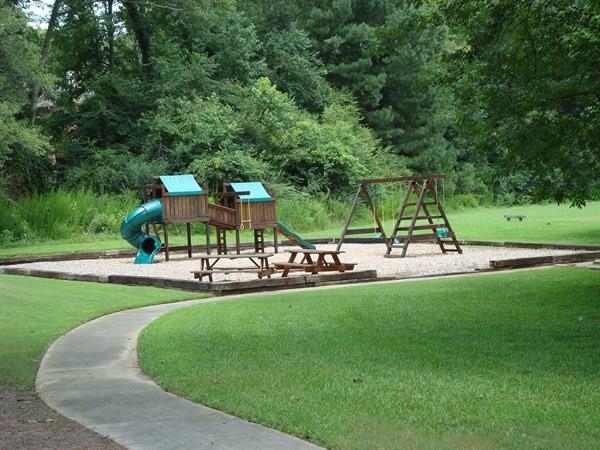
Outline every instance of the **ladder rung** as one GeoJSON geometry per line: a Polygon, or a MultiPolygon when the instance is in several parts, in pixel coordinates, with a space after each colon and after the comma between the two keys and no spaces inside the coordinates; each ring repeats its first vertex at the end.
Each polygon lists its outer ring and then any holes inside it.
{"type": "Polygon", "coordinates": [[[460,252],[460,250],[456,249],[444,249],[445,252],[460,252]]]}
{"type": "MultiPolygon", "coordinates": [[[[434,229],[444,227],[446,226],[443,224],[428,224],[426,225],[416,225],[411,228],[414,230],[419,230],[434,229]]],[[[409,230],[411,229],[410,225],[405,227],[401,227],[395,228],[398,230],[409,230]]]]}
{"type": "MultiPolygon", "coordinates": [[[[444,217],[440,215],[437,216],[419,216],[415,219],[418,220],[426,220],[430,218],[433,219],[441,219],[444,217]]],[[[411,220],[414,218],[411,216],[405,216],[400,219],[402,220],[411,220]]]]}
{"type": "MultiPolygon", "coordinates": [[[[423,205],[429,205],[427,206],[437,205],[437,203],[435,202],[424,202],[420,204],[423,205]]],[[[405,206],[417,206],[417,203],[406,203],[405,206]]]]}
{"type": "MultiPolygon", "coordinates": [[[[446,244],[450,244],[454,245],[454,241],[452,240],[444,240],[440,239],[440,242],[446,244]]],[[[450,232],[449,234],[449,238],[451,236],[450,232]]]]}
{"type": "Polygon", "coordinates": [[[346,235],[366,234],[375,233],[381,233],[381,231],[378,227],[372,228],[350,229],[346,230],[346,235]]]}
{"type": "Polygon", "coordinates": [[[416,240],[429,240],[436,239],[437,237],[435,233],[434,233],[429,234],[415,235],[409,236],[407,235],[403,236],[397,236],[398,239],[403,240],[411,241],[416,240]]]}

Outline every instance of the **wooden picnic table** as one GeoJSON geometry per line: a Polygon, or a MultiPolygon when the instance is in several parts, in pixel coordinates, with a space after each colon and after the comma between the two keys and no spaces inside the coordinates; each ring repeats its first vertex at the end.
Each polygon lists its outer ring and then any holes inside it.
{"type": "Polygon", "coordinates": [[[246,272],[257,273],[260,280],[264,276],[270,278],[274,271],[269,265],[269,258],[273,256],[273,253],[244,253],[240,254],[200,255],[201,269],[197,271],[191,271],[196,279],[202,280],[204,276],[208,276],[210,282],[213,282],[212,274],[216,273],[227,273],[246,272]],[[235,260],[242,259],[247,259],[254,264],[252,267],[245,266],[241,267],[237,266],[233,267],[215,267],[218,262],[223,259],[235,260]]]}
{"type": "Polygon", "coordinates": [[[275,269],[283,269],[282,277],[287,277],[291,270],[301,270],[314,274],[326,271],[333,271],[344,272],[347,270],[352,270],[357,263],[344,263],[340,261],[339,256],[344,251],[332,250],[326,250],[294,249],[285,251],[291,254],[287,263],[274,263],[275,269]],[[298,254],[302,254],[302,258],[298,263],[296,260],[298,254]]]}

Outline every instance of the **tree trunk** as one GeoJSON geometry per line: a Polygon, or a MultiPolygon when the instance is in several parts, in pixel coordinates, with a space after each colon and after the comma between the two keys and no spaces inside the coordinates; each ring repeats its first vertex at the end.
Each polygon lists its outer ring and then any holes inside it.
{"type": "MultiPolygon", "coordinates": [[[[52,9],[50,18],[48,24],[42,49],[40,65],[42,69],[46,66],[49,55],[50,44],[53,32],[56,26],[60,7],[62,3],[62,0],[55,0],[52,9]]],[[[32,89],[31,100],[31,124],[35,123],[37,112],[37,105],[41,92],[41,87],[39,83],[35,82],[32,89]]]]}
{"type": "Polygon", "coordinates": [[[114,64],[114,30],[113,5],[113,0],[107,0],[107,18],[108,50],[108,59],[109,71],[112,71],[114,64]]]}
{"type": "Polygon", "coordinates": [[[150,71],[151,67],[150,56],[150,37],[139,11],[134,3],[128,0],[123,0],[123,4],[125,5],[129,18],[131,22],[131,26],[141,51],[142,63],[146,70],[150,71]]]}

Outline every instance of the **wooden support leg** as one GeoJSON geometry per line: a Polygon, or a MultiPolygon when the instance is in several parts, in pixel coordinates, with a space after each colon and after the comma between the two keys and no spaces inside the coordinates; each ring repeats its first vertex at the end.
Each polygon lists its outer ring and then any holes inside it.
{"type": "Polygon", "coordinates": [[[353,199],[351,208],[338,243],[336,247],[336,251],[340,251],[342,245],[347,231],[350,226],[351,222],[361,194],[363,191],[363,186],[364,185],[360,184],[357,190],[353,199]]]}
{"type": "Polygon", "coordinates": [[[191,223],[187,223],[187,240],[188,254],[188,258],[191,258],[192,256],[192,251],[191,232],[191,223]]]}
{"type": "Polygon", "coordinates": [[[168,261],[169,261],[169,251],[168,232],[168,228],[167,223],[165,223],[163,224],[163,228],[165,243],[165,260],[168,261]]]}
{"type": "Polygon", "coordinates": [[[236,228],[236,254],[240,254],[241,247],[240,246],[240,230],[236,228]]]}
{"type": "Polygon", "coordinates": [[[273,235],[274,249],[274,253],[278,253],[278,237],[277,228],[273,228],[273,235]]]}
{"type": "Polygon", "coordinates": [[[205,223],[205,227],[206,243],[206,254],[210,255],[211,254],[210,237],[210,225],[207,223],[205,223]]]}

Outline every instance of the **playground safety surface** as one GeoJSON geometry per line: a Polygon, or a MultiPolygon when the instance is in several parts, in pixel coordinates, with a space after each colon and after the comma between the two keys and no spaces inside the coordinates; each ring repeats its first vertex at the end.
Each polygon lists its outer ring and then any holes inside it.
{"type": "MultiPolygon", "coordinates": [[[[343,246],[342,262],[358,263],[354,271],[313,275],[302,272],[291,272],[288,279],[282,279],[280,273],[275,273],[271,279],[258,280],[256,274],[248,273],[214,274],[214,283],[193,281],[192,271],[201,269],[198,257],[188,258],[186,254],[172,254],[169,262],[164,262],[164,255],[157,256],[155,265],[134,265],[131,257],[42,262],[12,265],[4,269],[8,273],[78,279],[82,280],[111,282],[129,284],[141,284],[197,290],[213,290],[227,291],[261,290],[313,286],[328,283],[357,282],[376,279],[406,278],[490,270],[490,262],[496,260],[566,255],[573,254],[574,250],[478,246],[464,246],[464,254],[449,253],[442,255],[436,244],[412,244],[407,258],[383,258],[385,248],[383,244],[348,244],[343,246]]],[[[289,253],[282,251],[271,258],[271,263],[288,261],[289,253]]],[[[219,266],[236,265],[240,262],[222,260],[219,266]]],[[[335,244],[318,245],[319,249],[334,250],[335,244]]]]}

